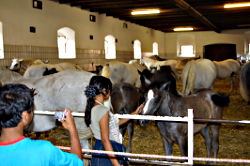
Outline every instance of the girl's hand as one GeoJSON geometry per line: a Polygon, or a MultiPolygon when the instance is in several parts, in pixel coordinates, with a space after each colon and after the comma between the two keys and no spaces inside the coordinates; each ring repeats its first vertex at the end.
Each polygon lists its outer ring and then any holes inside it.
{"type": "Polygon", "coordinates": [[[144,103],[143,103],[138,107],[137,108],[132,114],[139,114],[142,110],[144,106],[144,103]]]}

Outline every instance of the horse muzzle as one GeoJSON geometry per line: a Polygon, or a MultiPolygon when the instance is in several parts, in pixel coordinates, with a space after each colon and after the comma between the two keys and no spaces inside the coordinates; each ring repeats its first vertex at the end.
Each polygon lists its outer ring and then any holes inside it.
{"type": "Polygon", "coordinates": [[[143,119],[139,120],[139,122],[140,126],[144,126],[148,125],[149,121],[148,120],[144,120],[143,119]]]}

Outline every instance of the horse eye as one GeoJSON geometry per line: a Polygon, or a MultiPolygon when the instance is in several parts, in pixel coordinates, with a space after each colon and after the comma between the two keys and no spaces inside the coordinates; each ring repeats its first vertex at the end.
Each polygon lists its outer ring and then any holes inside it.
{"type": "Polygon", "coordinates": [[[15,64],[14,67],[17,67],[18,65],[19,64],[15,64]]]}

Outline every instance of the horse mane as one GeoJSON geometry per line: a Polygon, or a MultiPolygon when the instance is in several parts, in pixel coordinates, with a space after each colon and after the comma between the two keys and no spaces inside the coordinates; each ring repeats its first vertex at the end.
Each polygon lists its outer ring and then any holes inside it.
{"type": "Polygon", "coordinates": [[[158,69],[152,76],[151,79],[152,83],[151,83],[150,87],[156,87],[158,89],[164,85],[164,84],[168,82],[170,83],[168,87],[167,85],[167,90],[176,96],[179,96],[179,93],[177,91],[176,84],[176,80],[174,72],[172,71],[170,66],[161,66],[159,71],[158,69]]]}
{"type": "Polygon", "coordinates": [[[229,105],[230,99],[229,101],[229,96],[223,93],[218,93],[213,95],[212,94],[211,98],[214,104],[221,107],[225,107],[229,105]]]}

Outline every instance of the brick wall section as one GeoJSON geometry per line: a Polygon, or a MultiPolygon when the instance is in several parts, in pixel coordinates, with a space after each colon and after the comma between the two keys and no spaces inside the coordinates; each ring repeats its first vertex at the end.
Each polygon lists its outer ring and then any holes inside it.
{"type": "MultiPolygon", "coordinates": [[[[8,66],[10,65],[13,58],[25,58],[40,59],[46,61],[47,59],[49,63],[71,62],[79,65],[85,69],[86,70],[95,70],[95,65],[102,65],[106,63],[107,62],[112,61],[114,60],[105,59],[104,50],[92,50],[82,49],[78,48],[76,51],[76,59],[58,59],[58,52],[57,47],[45,47],[35,46],[13,45],[4,45],[4,54],[5,58],[0,60],[0,66],[3,67],[8,66]]],[[[116,60],[124,62],[128,62],[129,60],[133,59],[133,52],[131,51],[117,51],[117,58],[116,60]]]]}

